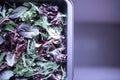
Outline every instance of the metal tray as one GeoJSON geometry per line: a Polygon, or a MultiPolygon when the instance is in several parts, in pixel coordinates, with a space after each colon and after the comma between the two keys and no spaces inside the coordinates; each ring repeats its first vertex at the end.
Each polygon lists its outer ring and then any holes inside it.
{"type": "Polygon", "coordinates": [[[67,44],[66,42],[67,50],[66,48],[67,58],[67,69],[66,67],[67,71],[67,76],[66,80],[73,80],[73,55],[74,57],[73,52],[73,46],[74,48],[73,41],[73,34],[74,36],[73,32],[74,34],[73,30],[74,32],[73,27],[73,22],[74,24],[73,19],[73,6],[71,1],[67,0],[0,0],[0,4],[1,4],[6,1],[10,3],[16,3],[18,5],[22,4],[24,2],[36,2],[42,4],[40,3],[44,3],[51,4],[51,3],[58,6],[59,7],[59,11],[67,15],[66,20],[67,25],[65,26],[66,34],[65,32],[66,38],[66,40],[67,44]]]}

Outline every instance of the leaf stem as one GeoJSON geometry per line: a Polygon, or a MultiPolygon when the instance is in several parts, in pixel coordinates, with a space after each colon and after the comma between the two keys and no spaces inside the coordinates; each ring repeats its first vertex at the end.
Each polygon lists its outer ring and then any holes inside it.
{"type": "Polygon", "coordinates": [[[9,20],[10,17],[8,15],[7,17],[0,21],[0,25],[1,24],[7,20],[9,20]]]}

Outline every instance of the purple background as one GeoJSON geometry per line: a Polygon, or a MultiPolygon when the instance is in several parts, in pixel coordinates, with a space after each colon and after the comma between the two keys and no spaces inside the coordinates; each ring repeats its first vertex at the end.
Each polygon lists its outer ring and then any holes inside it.
{"type": "Polygon", "coordinates": [[[74,49],[74,53],[75,72],[74,76],[75,74],[74,80],[120,80],[120,38],[120,0],[73,0],[74,6],[75,19],[74,34],[74,42],[75,44],[74,49]]]}
{"type": "Polygon", "coordinates": [[[84,22],[82,23],[87,22],[91,22],[95,23],[96,22],[101,23],[99,22],[108,23],[116,23],[120,22],[120,14],[119,16],[120,12],[120,0],[72,0],[74,4],[75,12],[75,21],[78,22],[84,22]]]}
{"type": "Polygon", "coordinates": [[[116,66],[120,67],[120,0],[73,0],[74,5],[75,17],[75,24],[74,29],[75,35],[75,65],[82,66],[116,66]]]}

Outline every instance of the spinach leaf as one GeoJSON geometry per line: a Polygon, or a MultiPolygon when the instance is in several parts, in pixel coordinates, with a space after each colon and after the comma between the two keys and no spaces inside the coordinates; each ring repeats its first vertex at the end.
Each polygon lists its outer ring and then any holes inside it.
{"type": "Polygon", "coordinates": [[[2,37],[1,35],[0,37],[0,46],[4,41],[2,37]]]}
{"type": "Polygon", "coordinates": [[[27,38],[32,38],[38,35],[39,34],[39,30],[38,29],[26,24],[22,23],[19,27],[18,29],[18,33],[24,37],[27,38]]]}
{"type": "Polygon", "coordinates": [[[19,17],[28,10],[28,8],[23,6],[21,6],[13,10],[12,15],[11,13],[10,18],[14,19],[19,17]]]}

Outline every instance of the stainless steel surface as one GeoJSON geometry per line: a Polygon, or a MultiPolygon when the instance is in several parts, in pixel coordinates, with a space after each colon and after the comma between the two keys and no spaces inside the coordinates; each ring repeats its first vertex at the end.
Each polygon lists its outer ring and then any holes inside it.
{"type": "Polygon", "coordinates": [[[74,30],[73,25],[73,7],[72,2],[71,2],[68,0],[66,0],[67,4],[67,9],[68,7],[67,14],[67,22],[68,20],[67,25],[68,25],[67,28],[67,80],[73,80],[73,56],[74,52],[73,54],[74,50],[73,52],[74,47],[73,42],[73,32],[74,34],[73,30],[74,32],[73,28],[74,30]]]}

